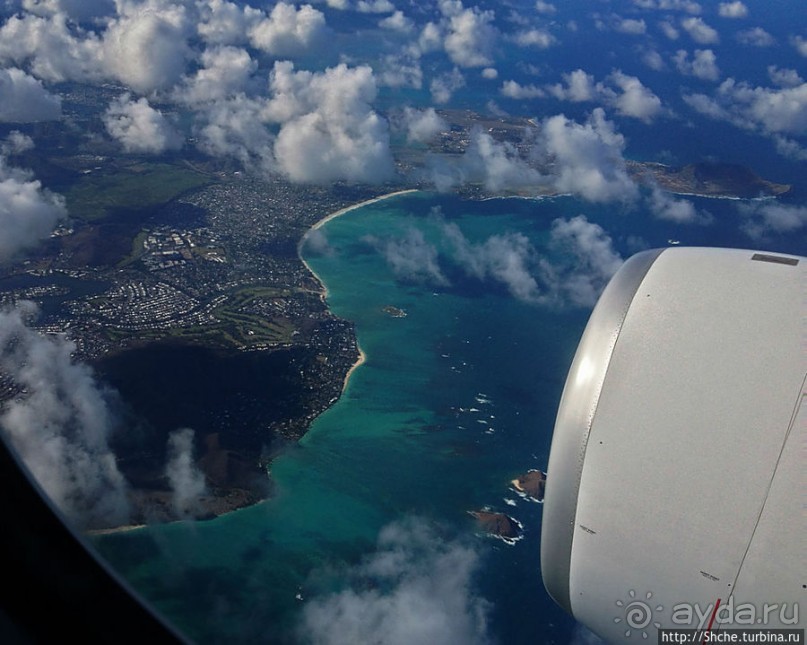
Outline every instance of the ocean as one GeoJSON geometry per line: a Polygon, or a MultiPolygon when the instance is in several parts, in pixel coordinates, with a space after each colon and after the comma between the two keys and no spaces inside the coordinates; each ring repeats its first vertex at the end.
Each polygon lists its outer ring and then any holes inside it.
{"type": "Polygon", "coordinates": [[[480,255],[495,239],[529,251],[525,256],[561,267],[567,250],[552,244],[552,221],[582,215],[611,233],[612,250],[626,257],[638,247],[659,246],[679,236],[685,244],[738,244],[736,205],[734,201],[694,198],[697,207],[713,216],[712,226],[681,226],[650,219],[647,214],[585,204],[571,197],[471,201],[448,195],[409,193],[359,207],[325,223],[316,233],[316,242],[303,245],[303,256],[328,289],[327,303],[335,314],[353,322],[366,360],[352,374],[342,398],[316,420],[301,441],[270,463],[276,494],[264,503],[208,521],[160,525],[99,538],[98,548],[136,589],[197,642],[323,642],[323,628],[334,643],[334,632],[345,634],[345,642],[384,630],[410,630],[412,588],[429,602],[417,612],[456,634],[467,628],[474,642],[569,643],[580,628],[545,594],[539,563],[541,505],[518,497],[509,481],[532,468],[546,468],[554,418],[569,365],[590,311],[561,297],[548,301],[519,295],[491,273],[476,276],[465,267],[447,231],[460,231],[467,248],[480,255]],[[523,538],[511,544],[482,533],[467,512],[484,508],[506,513],[523,524],[523,538]],[[445,589],[435,575],[455,557],[462,563],[460,579],[445,589]],[[447,596],[460,606],[444,605],[447,596]]]}

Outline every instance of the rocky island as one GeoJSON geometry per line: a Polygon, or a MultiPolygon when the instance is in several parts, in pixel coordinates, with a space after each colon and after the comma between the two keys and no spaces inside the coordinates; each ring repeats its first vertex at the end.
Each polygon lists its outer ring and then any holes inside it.
{"type": "Polygon", "coordinates": [[[509,543],[513,543],[523,535],[523,527],[517,520],[501,512],[495,512],[488,509],[482,509],[468,512],[475,519],[479,529],[490,535],[501,539],[509,543]]]}
{"type": "Polygon", "coordinates": [[[542,502],[544,498],[546,479],[546,473],[540,470],[532,469],[510,481],[513,488],[523,497],[531,501],[542,502]]]}

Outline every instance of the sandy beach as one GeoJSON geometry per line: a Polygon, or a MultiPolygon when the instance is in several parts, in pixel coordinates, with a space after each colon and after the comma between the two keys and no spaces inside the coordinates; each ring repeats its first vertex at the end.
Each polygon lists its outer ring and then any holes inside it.
{"type": "MultiPolygon", "coordinates": [[[[328,222],[353,210],[397,196],[410,193],[417,192],[417,189],[406,189],[389,193],[345,207],[326,216],[315,223],[303,236],[298,245],[298,256],[307,269],[315,278],[320,286],[320,296],[324,303],[328,296],[328,290],[324,283],[320,277],[303,257],[302,252],[302,247],[309,232],[318,229],[328,222]]],[[[366,355],[360,346],[358,347],[359,357],[349,370],[346,375],[343,383],[342,392],[344,392],[354,371],[366,361],[366,355]]]]}

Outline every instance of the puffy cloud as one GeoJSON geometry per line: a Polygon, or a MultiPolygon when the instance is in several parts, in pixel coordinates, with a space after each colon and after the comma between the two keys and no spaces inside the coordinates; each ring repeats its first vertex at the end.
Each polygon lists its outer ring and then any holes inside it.
{"type": "Polygon", "coordinates": [[[395,11],[395,6],[388,0],[359,0],[356,6],[357,11],[364,13],[390,13],[395,11]]]}
{"type": "Polygon", "coordinates": [[[656,50],[650,49],[642,52],[642,60],[651,70],[659,71],[665,68],[665,64],[661,55],[656,50]]]}
{"type": "Polygon", "coordinates": [[[556,38],[549,32],[542,29],[534,28],[527,30],[519,31],[514,34],[511,39],[517,44],[522,47],[534,47],[540,49],[547,49],[557,42],[556,38]]]}
{"type": "Polygon", "coordinates": [[[750,46],[761,47],[759,48],[773,46],[776,42],[773,36],[763,29],[759,27],[755,27],[750,29],[738,32],[736,36],[737,40],[742,44],[750,46]]]}
{"type": "Polygon", "coordinates": [[[681,21],[681,25],[688,34],[690,38],[700,45],[711,45],[720,41],[720,37],[715,29],[706,24],[702,18],[690,17],[692,18],[685,18],[681,21]]]}
{"type": "Polygon", "coordinates": [[[702,80],[717,81],[720,76],[720,70],[716,63],[716,56],[711,49],[705,50],[695,50],[691,60],[688,53],[684,50],[678,50],[673,58],[677,68],[681,73],[694,76],[702,80]]]}
{"type": "Polygon", "coordinates": [[[161,112],[151,107],[145,97],[133,102],[129,94],[123,94],[110,104],[103,117],[104,124],[109,134],[121,143],[126,152],[161,154],[167,150],[179,149],[183,143],[181,135],[176,131],[161,112]]]}
{"type": "Polygon", "coordinates": [[[807,39],[801,36],[794,36],[791,40],[791,42],[801,56],[807,57],[807,39]]]}
{"type": "Polygon", "coordinates": [[[18,68],[0,69],[0,122],[27,123],[59,119],[61,115],[61,99],[46,90],[40,81],[30,76],[18,68]]]}
{"type": "Polygon", "coordinates": [[[660,28],[666,37],[670,40],[674,41],[679,38],[680,34],[674,25],[667,21],[663,21],[658,24],[660,28]]]}
{"type": "Polygon", "coordinates": [[[558,84],[547,87],[547,91],[557,99],[578,102],[599,101],[615,109],[621,115],[640,119],[648,124],[662,113],[662,104],[660,99],[636,77],[624,74],[621,70],[616,70],[606,78],[607,84],[593,81],[595,77],[579,69],[563,76],[566,85],[558,84]]]}
{"type": "Polygon", "coordinates": [[[379,26],[382,28],[405,33],[411,32],[414,28],[414,21],[404,15],[402,11],[398,10],[391,15],[379,21],[379,26]]]}
{"type": "Polygon", "coordinates": [[[471,8],[464,8],[461,0],[440,0],[439,7],[445,19],[447,32],[444,39],[444,48],[452,62],[461,67],[484,67],[492,64],[492,51],[498,32],[492,24],[494,17],[493,11],[482,11],[475,7],[471,8]]]}
{"type": "Polygon", "coordinates": [[[481,281],[493,282],[504,286],[512,296],[525,302],[546,306],[592,307],[609,280],[622,264],[622,259],[613,248],[612,240],[602,228],[581,215],[570,219],[558,218],[552,222],[548,246],[552,260],[540,253],[525,236],[519,233],[497,234],[480,243],[471,243],[455,223],[444,223],[443,231],[453,262],[467,275],[481,281]]]}
{"type": "Polygon", "coordinates": [[[559,100],[566,100],[574,102],[581,102],[592,101],[600,92],[601,88],[598,88],[594,81],[594,77],[581,69],[577,69],[570,73],[562,75],[566,85],[556,84],[548,87],[547,91],[559,100]]]}
{"type": "Polygon", "coordinates": [[[403,237],[392,237],[384,239],[368,236],[365,240],[374,246],[384,257],[388,265],[399,279],[410,282],[423,283],[439,286],[446,286],[450,283],[443,273],[439,265],[437,248],[427,240],[421,230],[414,228],[409,228],[403,237]]]}
{"type": "Polygon", "coordinates": [[[708,223],[712,220],[708,215],[698,212],[693,203],[688,200],[676,198],[669,193],[660,189],[658,186],[653,186],[648,201],[651,210],[657,218],[681,224],[699,223],[704,224],[708,223]]]}
{"type": "Polygon", "coordinates": [[[711,44],[719,43],[719,36],[717,31],[703,21],[703,19],[698,17],[690,17],[682,20],[681,25],[695,42],[702,45],[711,44]]]}
{"type": "MultiPolygon", "coordinates": [[[[7,261],[20,251],[34,246],[49,235],[58,220],[67,215],[63,198],[43,188],[40,182],[32,178],[31,173],[9,166],[5,157],[0,155],[0,263],[7,261]]],[[[19,145],[26,143],[19,137],[12,137],[4,147],[8,152],[20,151],[19,145]]]]}
{"type": "Polygon", "coordinates": [[[482,69],[481,74],[482,78],[489,80],[495,80],[499,75],[497,69],[490,67],[482,69]]]}
{"type": "Polygon", "coordinates": [[[449,129],[449,124],[435,112],[434,108],[428,108],[424,110],[419,110],[408,107],[404,111],[404,122],[407,132],[407,140],[411,142],[427,142],[431,140],[438,134],[449,129]]]}
{"type": "Polygon", "coordinates": [[[298,11],[293,5],[280,2],[274,6],[269,16],[252,26],[248,33],[251,45],[275,56],[290,56],[304,51],[322,37],[326,25],[324,15],[310,5],[303,5],[298,11]]]}
{"type": "Polygon", "coordinates": [[[76,23],[85,23],[95,19],[100,18],[114,14],[115,10],[114,0],[22,0],[22,5],[25,10],[33,14],[41,16],[51,16],[61,14],[66,16],[76,23]]]}
{"type": "Polygon", "coordinates": [[[174,511],[179,518],[190,518],[198,516],[202,510],[201,499],[207,492],[205,477],[194,461],[194,430],[187,428],[183,428],[172,432],[169,436],[167,450],[167,460],[165,468],[165,474],[171,488],[172,495],[171,500],[174,511]]]}
{"type": "Polygon", "coordinates": [[[184,84],[174,92],[175,99],[192,106],[197,106],[211,101],[224,99],[244,91],[248,86],[258,66],[245,49],[228,46],[217,46],[206,49],[201,55],[201,66],[192,77],[186,78],[184,84]]]}
{"type": "Polygon", "coordinates": [[[503,83],[499,93],[509,98],[516,99],[524,99],[537,98],[546,96],[546,92],[542,89],[532,84],[528,85],[522,85],[512,80],[508,80],[503,83]]]}
{"type": "Polygon", "coordinates": [[[149,4],[135,6],[122,5],[122,14],[110,23],[104,35],[103,48],[106,68],[118,79],[141,94],[146,94],[158,89],[167,89],[179,81],[185,71],[186,61],[191,57],[191,51],[186,41],[190,28],[190,21],[184,8],[176,5],[167,5],[157,8],[149,4]]]}
{"type": "Polygon", "coordinates": [[[32,149],[35,147],[32,138],[16,130],[9,133],[9,134],[5,141],[0,144],[0,154],[5,155],[18,154],[32,149]]]}
{"type": "Polygon", "coordinates": [[[542,299],[541,288],[530,270],[537,263],[537,254],[529,239],[520,233],[509,233],[491,236],[483,244],[471,244],[455,223],[449,223],[444,226],[444,234],[452,249],[453,260],[470,276],[482,281],[490,280],[504,286],[513,297],[526,302],[537,303],[542,299]]]}
{"type": "Polygon", "coordinates": [[[637,118],[648,123],[661,113],[662,109],[661,101],[655,94],[642,84],[638,78],[624,74],[617,70],[608,79],[623,92],[613,98],[611,103],[621,115],[637,118]]]}
{"type": "Polygon", "coordinates": [[[241,93],[223,100],[213,101],[199,116],[195,130],[198,137],[198,147],[203,151],[213,156],[229,156],[237,159],[248,168],[255,166],[262,172],[269,173],[274,169],[274,137],[267,127],[266,100],[250,98],[241,93]]]}
{"type": "Polygon", "coordinates": [[[640,8],[647,10],[680,11],[696,15],[701,13],[702,9],[700,5],[693,0],[633,0],[633,4],[640,8]]]}
{"type": "Polygon", "coordinates": [[[105,77],[104,64],[105,55],[101,41],[94,33],[85,31],[73,25],[68,25],[65,14],[57,14],[46,18],[28,14],[11,16],[0,29],[0,61],[13,62],[21,66],[25,64],[34,76],[47,81],[60,82],[69,80],[84,81],[96,81],[105,77]]]}
{"type": "Polygon", "coordinates": [[[779,89],[756,87],[744,82],[739,83],[730,78],[721,84],[715,97],[711,98],[703,95],[693,95],[684,97],[688,104],[698,111],[714,118],[730,121],[739,127],[752,130],[757,129],[767,133],[794,134],[798,135],[807,132],[807,83],[779,89]]]}
{"type": "Polygon", "coordinates": [[[774,135],[773,139],[778,153],[785,157],[795,160],[802,161],[807,160],[807,149],[796,141],[781,135],[774,135]]]}
{"type": "Polygon", "coordinates": [[[572,121],[563,115],[557,115],[543,120],[540,133],[541,151],[549,165],[555,187],[562,192],[570,192],[592,202],[629,201],[635,199],[638,193],[635,185],[628,176],[622,154],[625,144],[624,137],[615,131],[612,123],[606,120],[604,112],[601,108],[596,108],[586,123],[582,124],[572,121]]]}
{"type": "Polygon", "coordinates": [[[615,25],[615,30],[620,33],[632,35],[638,35],[645,34],[647,29],[646,22],[642,19],[625,19],[619,18],[615,25]]]}
{"type": "Polygon", "coordinates": [[[449,102],[454,92],[465,85],[465,78],[458,68],[455,67],[451,72],[443,74],[432,79],[430,86],[430,91],[434,102],[438,104],[444,104],[449,102]]]}
{"type": "Polygon", "coordinates": [[[342,591],[309,601],[302,610],[298,636],[301,641],[333,645],[374,642],[380,645],[415,642],[449,645],[460,642],[472,645],[483,645],[491,642],[487,634],[487,618],[491,604],[477,596],[472,580],[479,566],[479,557],[475,550],[461,542],[447,541],[423,521],[408,520],[386,526],[380,534],[376,551],[346,575],[350,585],[342,591]]]}
{"type": "Polygon", "coordinates": [[[748,9],[744,3],[740,0],[736,0],[731,2],[721,2],[719,5],[719,15],[722,17],[736,19],[748,17],[748,9]]]}
{"type": "Polygon", "coordinates": [[[556,6],[550,3],[540,0],[536,0],[535,7],[536,11],[540,14],[549,15],[554,15],[557,11],[556,6]]]}
{"type": "Polygon", "coordinates": [[[420,89],[423,84],[423,72],[417,57],[408,52],[405,52],[399,55],[387,55],[382,57],[380,68],[377,72],[379,84],[390,87],[410,87],[414,89],[420,89]]]}
{"type": "Polygon", "coordinates": [[[624,263],[621,257],[614,249],[611,239],[602,227],[587,220],[585,216],[579,215],[570,219],[555,219],[552,224],[550,245],[558,251],[566,251],[566,262],[557,261],[553,266],[543,262],[544,279],[551,293],[576,306],[593,307],[609,280],[624,263]]]}
{"type": "Polygon", "coordinates": [[[521,158],[516,148],[510,142],[497,142],[488,134],[479,130],[474,130],[471,135],[470,144],[463,158],[463,172],[470,181],[481,181],[488,190],[495,192],[507,189],[527,189],[536,187],[542,180],[540,173],[529,166],[527,162],[521,158]]]}
{"type": "Polygon", "coordinates": [[[98,385],[90,368],[71,359],[75,345],[61,336],[44,336],[27,326],[26,321],[35,315],[35,305],[24,301],[14,310],[0,311],[0,368],[24,390],[24,394],[7,403],[0,417],[0,427],[35,478],[55,505],[69,518],[82,527],[117,526],[128,517],[127,486],[108,444],[109,437],[115,423],[106,392],[98,385]]]}
{"type": "Polygon", "coordinates": [[[199,11],[199,20],[197,24],[197,31],[204,41],[211,44],[227,45],[244,44],[248,41],[247,34],[254,25],[264,17],[264,13],[249,6],[241,6],[226,0],[204,0],[197,4],[199,11]]]}
{"type": "Polygon", "coordinates": [[[278,169],[294,181],[313,182],[325,182],[343,179],[352,181],[375,182],[384,181],[392,175],[393,169],[387,122],[371,109],[371,104],[376,98],[376,86],[372,71],[368,66],[350,68],[343,64],[316,74],[305,71],[295,71],[291,62],[275,63],[270,82],[270,88],[273,96],[268,107],[270,112],[280,117],[281,125],[275,145],[275,155],[278,169]]]}
{"type": "Polygon", "coordinates": [[[764,239],[768,235],[772,233],[779,234],[788,234],[793,233],[807,226],[807,207],[765,201],[761,202],[742,203],[738,205],[738,210],[745,220],[741,227],[748,236],[756,240],[764,239]]]}
{"type": "Polygon", "coordinates": [[[793,69],[779,68],[774,65],[770,65],[767,69],[769,77],[773,83],[781,87],[797,87],[805,82],[803,78],[799,75],[797,71],[793,69]]]}

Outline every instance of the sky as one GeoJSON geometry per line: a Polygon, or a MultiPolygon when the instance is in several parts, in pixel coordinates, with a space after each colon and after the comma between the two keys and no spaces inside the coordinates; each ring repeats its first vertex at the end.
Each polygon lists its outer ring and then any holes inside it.
{"type": "MultiPolygon", "coordinates": [[[[500,142],[483,129],[474,129],[467,150],[457,158],[431,153],[419,179],[443,192],[474,182],[493,192],[537,188],[575,195],[583,203],[649,213],[649,217],[699,228],[715,224],[709,212],[686,197],[669,194],[656,186],[640,189],[626,171],[629,159],[677,163],[712,159],[749,164],[772,181],[803,177],[807,160],[807,15],[800,1],[591,0],[500,2],[376,0],[249,3],[218,0],[3,0],[0,4],[0,265],[25,258],[70,214],[63,198],[21,163],[22,155],[43,150],[36,126],[49,123],[68,130],[82,127],[63,109],[71,83],[103,85],[113,90],[94,130],[81,133],[88,141],[99,136],[125,154],[150,160],[188,150],[239,163],[245,172],[304,184],[357,183],[395,185],[397,146],[423,147],[450,127],[437,110],[472,107],[483,114],[532,118],[537,127],[526,129],[520,146],[500,142]]],[[[0,313],[0,367],[28,386],[29,398],[0,412],[0,424],[60,508],[79,523],[90,526],[126,516],[126,483],[118,471],[107,441],[116,424],[114,397],[86,366],[72,360],[72,344],[62,336],[46,337],[30,328],[36,309],[28,304],[0,313]]],[[[521,235],[506,232],[474,244],[456,226],[444,221],[441,234],[456,266],[467,276],[500,283],[515,297],[539,305],[559,302],[589,308],[623,260],[607,230],[580,214],[553,221],[548,243],[567,250],[568,264],[551,263],[521,235]]],[[[802,186],[794,198],[736,203],[737,225],[750,246],[765,246],[775,235],[804,236],[807,207],[802,186]]],[[[440,283],[447,280],[433,248],[414,228],[404,238],[370,240],[400,275],[440,283]]],[[[179,429],[170,437],[166,472],[178,511],[190,515],[205,483],[192,464],[192,429],[179,429]]],[[[461,545],[437,546],[427,562],[448,571],[457,585],[465,584],[475,563],[461,545]]],[[[353,602],[375,607],[371,598],[343,596],[309,607],[311,630],[324,629],[353,602]]],[[[471,602],[446,610],[458,623],[435,627],[473,633],[485,611],[471,602]]],[[[399,538],[427,529],[399,525],[380,538],[380,553],[411,557],[399,538]]],[[[391,602],[415,612],[422,580],[414,571],[391,602]]]]}

